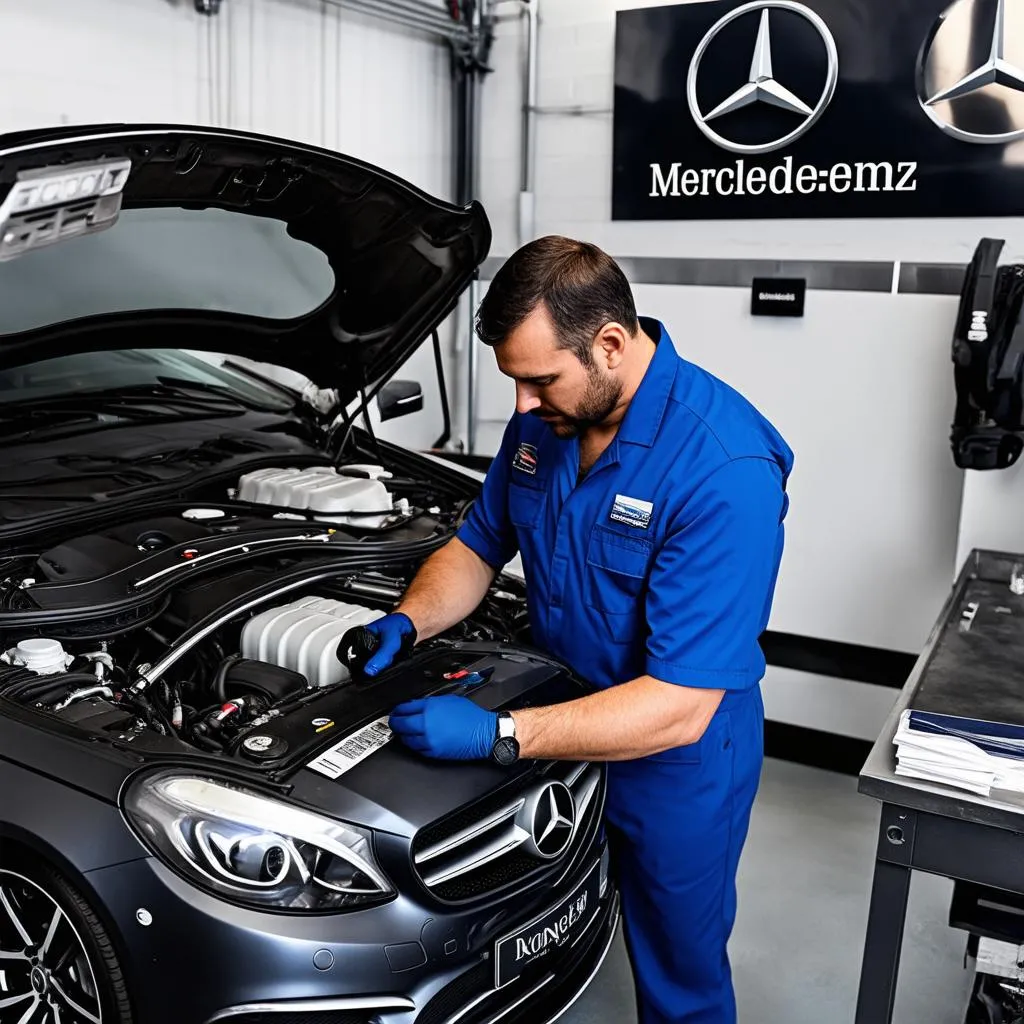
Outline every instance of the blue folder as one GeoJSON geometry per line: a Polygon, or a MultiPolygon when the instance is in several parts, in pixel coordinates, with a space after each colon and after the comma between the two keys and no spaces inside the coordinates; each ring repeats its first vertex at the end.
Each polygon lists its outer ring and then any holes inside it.
{"type": "Polygon", "coordinates": [[[961,738],[969,741],[988,753],[1024,761],[1024,726],[987,721],[937,713],[911,710],[910,715],[910,726],[912,731],[932,735],[945,735],[961,738]]]}

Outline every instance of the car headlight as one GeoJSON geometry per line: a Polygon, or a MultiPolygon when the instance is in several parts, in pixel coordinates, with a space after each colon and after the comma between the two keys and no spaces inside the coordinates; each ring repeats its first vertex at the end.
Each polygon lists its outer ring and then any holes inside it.
{"type": "Polygon", "coordinates": [[[173,867],[221,896],[261,908],[297,911],[325,911],[360,907],[391,895],[395,891],[374,860],[369,832],[231,784],[195,776],[169,772],[140,778],[125,794],[125,815],[152,849],[173,867]]]}

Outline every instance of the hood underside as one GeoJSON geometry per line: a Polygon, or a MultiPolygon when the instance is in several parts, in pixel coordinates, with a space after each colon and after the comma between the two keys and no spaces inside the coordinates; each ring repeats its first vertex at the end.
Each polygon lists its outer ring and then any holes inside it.
{"type": "Polygon", "coordinates": [[[431,197],[405,181],[359,160],[287,140],[208,128],[118,125],[56,129],[0,137],[0,365],[12,366],[70,353],[128,347],[176,347],[236,355],[298,371],[323,387],[337,387],[343,398],[354,397],[360,385],[389,377],[448,314],[488,253],[492,233],[480,204],[458,207],[431,197]]]}

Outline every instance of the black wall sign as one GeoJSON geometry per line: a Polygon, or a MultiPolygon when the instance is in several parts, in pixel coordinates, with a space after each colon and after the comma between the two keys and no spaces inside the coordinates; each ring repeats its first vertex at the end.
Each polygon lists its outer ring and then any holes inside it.
{"type": "Polygon", "coordinates": [[[806,288],[806,280],[793,278],[754,278],[752,283],[751,300],[751,315],[800,317],[804,315],[806,288]]]}
{"type": "Polygon", "coordinates": [[[1024,140],[1024,16],[1006,0],[715,0],[618,12],[616,34],[613,193],[613,220],[809,217],[983,216],[1024,214],[1024,157],[1013,143],[1024,140]]]}

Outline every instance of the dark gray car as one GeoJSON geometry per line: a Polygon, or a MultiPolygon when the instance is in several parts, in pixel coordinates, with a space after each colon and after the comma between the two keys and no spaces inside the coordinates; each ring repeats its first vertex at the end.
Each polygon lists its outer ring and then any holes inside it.
{"type": "Polygon", "coordinates": [[[440,1024],[553,1020],[583,991],[604,958],[619,915],[600,821],[606,787],[602,767],[580,763],[450,764],[422,760],[389,734],[387,712],[405,698],[460,691],[492,710],[573,699],[590,689],[565,666],[532,649],[522,581],[502,573],[474,615],[371,683],[349,677],[336,653],[342,633],[391,609],[420,562],[453,534],[477,494],[479,480],[446,461],[378,440],[360,410],[376,397],[384,418],[421,406],[415,382],[387,382],[451,311],[490,247],[489,225],[480,206],[452,207],[363,162],[282,140],[179,126],[102,126],[0,136],[0,1023],[5,1024],[206,1024],[440,1024]]]}

